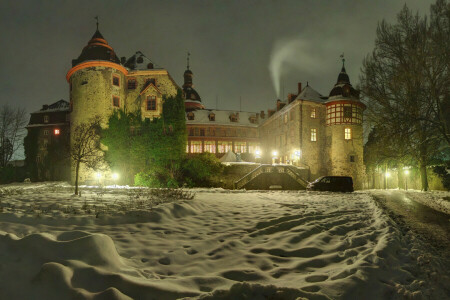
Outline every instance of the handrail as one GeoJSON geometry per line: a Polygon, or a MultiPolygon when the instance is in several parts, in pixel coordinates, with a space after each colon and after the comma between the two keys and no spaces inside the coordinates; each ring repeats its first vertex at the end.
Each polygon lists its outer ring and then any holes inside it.
{"type": "Polygon", "coordinates": [[[234,184],[234,189],[240,189],[248,183],[263,173],[270,173],[274,172],[279,173],[285,173],[293,179],[302,186],[306,188],[308,182],[301,177],[298,173],[296,168],[294,166],[282,165],[270,165],[266,164],[258,167],[247,174],[238,180],[234,184]]]}

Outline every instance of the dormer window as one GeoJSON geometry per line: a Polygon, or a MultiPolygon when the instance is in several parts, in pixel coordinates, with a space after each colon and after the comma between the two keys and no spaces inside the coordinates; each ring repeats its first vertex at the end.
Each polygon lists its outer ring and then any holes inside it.
{"type": "Polygon", "coordinates": [[[113,76],[113,85],[116,86],[120,86],[120,78],[118,76],[114,75],[113,76]]]}
{"type": "Polygon", "coordinates": [[[194,113],[193,112],[189,112],[187,115],[188,120],[194,120],[194,113]]]}
{"type": "Polygon", "coordinates": [[[233,122],[238,122],[238,115],[233,113],[233,114],[230,115],[230,121],[233,122]]]}
{"type": "Polygon", "coordinates": [[[43,119],[44,123],[48,123],[49,121],[49,116],[48,115],[44,115],[43,119]]]}
{"type": "Polygon", "coordinates": [[[256,117],[255,116],[251,116],[249,119],[250,123],[255,124],[256,122],[256,117]]]}
{"type": "Polygon", "coordinates": [[[137,58],[137,63],[140,63],[138,64],[143,63],[143,57],[141,56],[137,58]]]}
{"type": "Polygon", "coordinates": [[[211,121],[215,121],[215,114],[214,113],[210,113],[209,116],[209,120],[211,121]]]}

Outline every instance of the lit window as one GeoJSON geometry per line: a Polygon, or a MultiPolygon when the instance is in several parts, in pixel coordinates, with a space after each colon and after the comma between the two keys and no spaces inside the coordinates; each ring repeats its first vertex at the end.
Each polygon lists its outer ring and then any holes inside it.
{"type": "Polygon", "coordinates": [[[147,97],[146,110],[150,110],[155,111],[156,109],[156,96],[149,96],[147,97]]]}
{"type": "Polygon", "coordinates": [[[49,135],[49,130],[44,130],[43,133],[45,135],[49,135]]]}
{"type": "Polygon", "coordinates": [[[191,141],[191,149],[190,153],[201,153],[202,151],[202,142],[200,141],[191,141]]]}
{"type": "Polygon", "coordinates": [[[288,121],[288,114],[286,114],[288,113],[284,114],[284,123],[287,123],[288,121]]]}
{"type": "Polygon", "coordinates": [[[128,82],[127,87],[128,85],[128,89],[136,89],[136,84],[137,86],[136,81],[136,79],[129,79],[128,82]]]}
{"type": "Polygon", "coordinates": [[[313,128],[312,130],[311,128],[311,141],[317,141],[317,129],[313,128]]]}
{"type": "Polygon", "coordinates": [[[114,76],[113,74],[113,85],[118,86],[120,86],[120,80],[118,76],[114,76]]]}
{"type": "Polygon", "coordinates": [[[188,120],[194,120],[194,113],[193,112],[189,112],[187,115],[188,120]]]}
{"type": "Polygon", "coordinates": [[[215,141],[204,141],[204,150],[205,152],[216,153],[216,146],[215,141]]]}
{"type": "Polygon", "coordinates": [[[46,149],[47,149],[48,145],[48,141],[49,140],[45,139],[43,141],[43,148],[46,149]]]}
{"type": "Polygon", "coordinates": [[[215,114],[214,113],[210,113],[209,116],[209,120],[211,121],[215,121],[215,114]]]}
{"type": "Polygon", "coordinates": [[[60,133],[60,129],[54,129],[54,133],[55,135],[59,135],[60,133]]]}
{"type": "Polygon", "coordinates": [[[351,128],[345,128],[345,140],[351,140],[352,138],[351,128]]]}
{"type": "Polygon", "coordinates": [[[311,118],[316,118],[316,108],[312,108],[311,111],[311,118]]]}
{"type": "Polygon", "coordinates": [[[219,141],[218,144],[218,152],[221,153],[226,153],[230,150],[232,149],[232,142],[230,141],[219,141]]]}
{"type": "Polygon", "coordinates": [[[48,115],[44,115],[44,123],[48,123],[49,121],[49,116],[48,115]]]}
{"type": "Polygon", "coordinates": [[[115,107],[119,107],[120,105],[120,98],[116,96],[113,96],[113,106],[115,107]]]}
{"type": "Polygon", "coordinates": [[[246,142],[236,142],[234,143],[235,151],[233,152],[240,153],[246,153],[246,142]]]}

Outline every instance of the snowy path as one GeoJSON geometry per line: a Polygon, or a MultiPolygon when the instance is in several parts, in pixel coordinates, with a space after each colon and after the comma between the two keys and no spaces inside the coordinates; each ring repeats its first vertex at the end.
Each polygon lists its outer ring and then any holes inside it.
{"type": "MultiPolygon", "coordinates": [[[[404,297],[426,298],[425,282],[416,279],[414,275],[420,273],[415,260],[409,254],[410,246],[402,240],[402,236],[383,214],[368,194],[362,193],[345,194],[293,192],[230,192],[222,190],[198,190],[194,200],[162,204],[150,211],[145,209],[128,211],[112,210],[98,218],[91,214],[69,216],[54,208],[69,203],[76,208],[83,205],[83,198],[72,198],[66,193],[35,193],[32,189],[27,193],[2,198],[2,205],[6,207],[0,215],[0,266],[0,299],[37,299],[58,299],[76,297],[94,299],[171,299],[183,297],[233,299],[268,297],[275,299],[294,299],[301,296],[310,299],[400,299],[404,297]],[[31,203],[53,208],[39,217],[23,208],[31,203]]],[[[102,197],[103,202],[129,201],[125,196],[111,192],[102,197]]],[[[95,198],[93,193],[84,197],[84,203],[95,198]]]]}

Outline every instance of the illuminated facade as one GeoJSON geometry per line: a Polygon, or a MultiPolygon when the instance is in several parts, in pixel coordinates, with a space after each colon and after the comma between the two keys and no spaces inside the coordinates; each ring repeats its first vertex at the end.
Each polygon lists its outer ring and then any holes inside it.
{"type": "Polygon", "coordinates": [[[277,110],[269,110],[269,118],[260,127],[261,148],[266,153],[265,162],[273,161],[301,166],[310,170],[310,180],[326,175],[347,176],[353,176],[355,188],[361,188],[364,175],[363,152],[363,132],[362,125],[365,106],[359,99],[359,92],[352,87],[344,66],[343,66],[337,81],[328,97],[323,96],[308,85],[303,90],[299,82],[298,95],[290,94],[286,102],[277,101],[277,110]],[[271,154],[276,151],[276,155],[271,154]]]}
{"type": "MultiPolygon", "coordinates": [[[[83,122],[87,122],[95,116],[100,116],[102,121],[101,125],[105,127],[109,116],[117,109],[132,111],[140,110],[143,118],[153,119],[161,114],[163,96],[176,95],[178,87],[166,69],[157,66],[139,51],[128,59],[123,56],[120,60],[113,49],[104,38],[98,28],[77,59],[72,60],[72,67],[68,72],[66,76],[70,89],[70,123],[72,128],[83,122]]],[[[80,171],[80,182],[94,178],[94,171],[87,169],[82,163],[80,171]]],[[[74,170],[72,170],[72,181],[74,181],[74,170]]],[[[73,130],[70,138],[73,140],[73,130]]]]}

